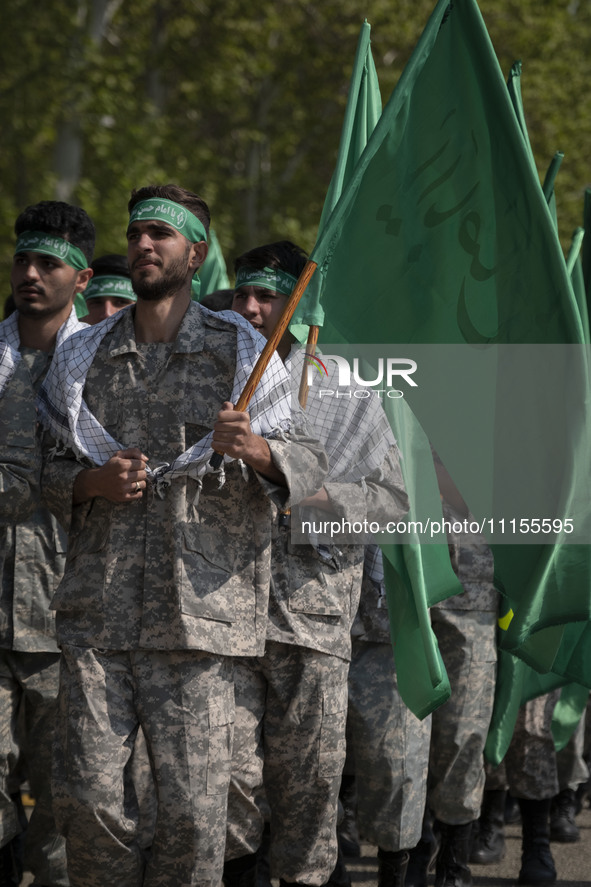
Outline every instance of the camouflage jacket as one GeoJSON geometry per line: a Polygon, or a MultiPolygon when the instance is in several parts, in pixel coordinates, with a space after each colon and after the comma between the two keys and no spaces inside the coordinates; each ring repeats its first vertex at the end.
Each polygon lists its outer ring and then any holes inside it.
{"type": "MultiPolygon", "coordinates": [[[[55,638],[55,617],[48,606],[64,570],[66,536],[51,513],[41,505],[37,488],[32,511],[27,519],[0,528],[1,573],[2,581],[0,603],[0,648],[30,652],[58,652],[55,638]]],[[[51,362],[52,354],[22,347],[22,359],[19,364],[32,382],[34,391],[38,390],[51,362]]],[[[19,515],[13,515],[13,520],[19,520],[19,515]]],[[[3,328],[0,324],[0,340],[3,328]]]]}
{"type": "MultiPolygon", "coordinates": [[[[453,534],[448,534],[448,545],[452,566],[465,591],[442,601],[431,609],[459,610],[477,612],[487,612],[496,611],[498,604],[498,592],[494,585],[494,563],[491,549],[484,540],[469,543],[457,540],[453,534]]],[[[366,569],[363,574],[362,589],[358,612],[353,629],[353,635],[360,641],[379,643],[389,643],[391,638],[390,633],[390,624],[383,575],[378,569],[378,579],[374,571],[366,569]]],[[[458,517],[448,504],[443,504],[444,518],[452,523],[458,517]]]]}
{"type": "MultiPolygon", "coordinates": [[[[75,507],[68,522],[74,479],[83,466],[70,452],[46,459],[43,472],[44,496],[69,531],[66,571],[52,604],[57,613],[59,642],[110,649],[198,649],[222,655],[260,655],[264,649],[268,604],[272,508],[271,497],[280,508],[288,503],[288,492],[247,469],[246,478],[236,461],[226,466],[226,483],[220,488],[215,475],[207,475],[199,482],[188,475],[176,476],[161,498],[149,488],[140,501],[117,505],[99,496],[75,507]]],[[[90,410],[117,441],[143,449],[153,466],[168,463],[211,430],[222,403],[230,397],[236,364],[236,329],[224,319],[206,315],[193,303],[186,312],[174,344],[140,344],[135,341],[132,311],[103,338],[87,375],[84,396],[90,410]]],[[[321,487],[326,463],[321,446],[308,438],[299,445],[285,440],[269,440],[273,461],[289,478],[291,447],[298,449],[301,462],[289,490],[299,499],[321,487]]],[[[45,441],[46,453],[51,453],[53,440],[45,441]]]]}
{"type": "MultiPolygon", "coordinates": [[[[365,547],[361,535],[329,544],[303,544],[298,533],[277,529],[274,535],[272,554],[272,585],[268,639],[321,651],[345,659],[351,656],[351,628],[359,604],[365,547]]],[[[336,519],[354,524],[370,519],[384,525],[389,521],[398,520],[406,514],[408,503],[399,461],[399,452],[379,401],[347,401],[345,406],[330,410],[321,401],[308,397],[307,411],[312,427],[328,453],[334,453],[336,463],[370,466],[373,459],[366,454],[368,441],[373,437],[374,467],[356,481],[354,472],[329,464],[329,472],[324,484],[332,510],[316,515],[329,520],[336,519]]],[[[294,531],[301,512],[296,508],[294,512],[294,531]]]]}
{"type": "Polygon", "coordinates": [[[33,507],[39,484],[40,456],[36,436],[36,423],[35,400],[30,374],[23,361],[19,360],[10,379],[0,394],[0,525],[10,524],[26,518],[33,507]]]}
{"type": "MultiPolygon", "coordinates": [[[[438,608],[460,610],[493,611],[498,608],[498,592],[494,585],[494,561],[492,551],[483,537],[477,538],[472,542],[466,542],[456,537],[453,532],[448,534],[448,542],[452,566],[464,589],[463,593],[446,599],[438,604],[438,608]]],[[[443,517],[452,524],[461,517],[447,503],[443,503],[443,517]]],[[[472,515],[468,515],[468,521],[474,520],[472,515]]]]}

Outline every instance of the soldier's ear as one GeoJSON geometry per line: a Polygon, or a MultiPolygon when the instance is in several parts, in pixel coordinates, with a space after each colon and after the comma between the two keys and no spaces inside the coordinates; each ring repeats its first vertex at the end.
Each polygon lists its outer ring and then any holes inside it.
{"type": "Polygon", "coordinates": [[[190,261],[189,265],[194,274],[198,270],[205,261],[208,251],[208,244],[204,241],[200,241],[191,245],[190,261]]]}
{"type": "Polygon", "coordinates": [[[79,293],[83,292],[86,288],[89,282],[92,277],[94,272],[90,267],[85,269],[77,272],[77,275],[75,287],[75,291],[79,293]]]}

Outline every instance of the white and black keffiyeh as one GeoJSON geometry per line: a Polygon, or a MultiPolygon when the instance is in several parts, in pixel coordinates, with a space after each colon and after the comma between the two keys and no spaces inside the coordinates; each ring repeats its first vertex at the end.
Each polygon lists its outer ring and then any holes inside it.
{"type": "Polygon", "coordinates": [[[381,549],[378,545],[372,543],[365,546],[364,571],[375,585],[380,588],[384,588],[384,578],[383,557],[381,549]]]}
{"type": "Polygon", "coordinates": [[[0,398],[4,392],[14,373],[20,359],[20,355],[18,351],[6,343],[0,341],[0,398]]]}
{"type": "MultiPolygon", "coordinates": [[[[378,396],[372,393],[370,397],[362,398],[350,397],[351,391],[339,389],[338,374],[329,362],[331,376],[319,382],[313,375],[304,411],[315,433],[323,446],[329,461],[329,470],[326,480],[347,483],[360,482],[381,466],[387,453],[396,442],[378,396]],[[338,392],[341,396],[319,396],[323,389],[338,392]]],[[[294,349],[286,362],[291,374],[292,398],[297,397],[301,376],[305,368],[306,352],[294,349]]]]}
{"type": "MultiPolygon", "coordinates": [[[[83,457],[96,465],[103,465],[116,451],[127,448],[125,444],[114,440],[91,412],[83,398],[86,377],[100,344],[107,333],[128,313],[121,310],[99,324],[86,329],[64,342],[56,353],[39,395],[39,407],[40,421],[52,434],[60,447],[70,448],[78,458],[83,457]]],[[[278,357],[274,355],[248,407],[253,432],[269,438],[282,435],[290,429],[290,386],[286,371],[278,357]]],[[[199,306],[203,312],[230,322],[237,327],[237,345],[236,368],[231,401],[236,403],[266,342],[247,322],[231,311],[215,313],[199,306]]],[[[159,489],[169,484],[173,477],[184,474],[199,477],[212,470],[210,464],[212,431],[170,463],[148,471],[149,478],[159,489]]]]}
{"type": "MultiPolygon", "coordinates": [[[[14,311],[7,319],[0,324],[0,341],[6,342],[17,352],[20,348],[20,338],[18,326],[18,312],[14,311]]],[[[56,339],[56,349],[73,333],[88,327],[86,323],[81,322],[78,318],[74,307],[72,307],[70,314],[67,319],[58,331],[56,339]]]]}

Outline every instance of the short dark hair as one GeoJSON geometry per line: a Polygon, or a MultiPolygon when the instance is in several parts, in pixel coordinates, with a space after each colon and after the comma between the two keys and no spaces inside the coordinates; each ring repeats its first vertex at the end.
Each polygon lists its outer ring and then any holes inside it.
{"type": "Polygon", "coordinates": [[[91,267],[94,273],[94,277],[115,275],[123,277],[130,278],[130,273],[128,261],[126,256],[118,254],[107,254],[97,258],[92,262],[91,267]]]}
{"type": "Polygon", "coordinates": [[[14,230],[17,237],[27,231],[38,231],[62,238],[80,249],[90,265],[93,257],[96,235],[95,226],[86,212],[80,207],[60,201],[51,201],[45,200],[26,207],[18,216],[15,223],[14,230]]]}
{"type": "Polygon", "coordinates": [[[307,254],[302,248],[290,241],[285,240],[265,245],[249,250],[236,259],[234,265],[235,272],[244,267],[256,270],[261,270],[266,266],[273,270],[279,269],[299,278],[307,260],[307,254]]]}
{"type": "Polygon", "coordinates": [[[234,291],[233,289],[220,289],[203,295],[203,297],[199,297],[199,303],[205,307],[213,311],[231,310],[233,301],[234,291]]]}
{"type": "Polygon", "coordinates": [[[210,214],[209,209],[205,201],[195,193],[174,184],[150,185],[133,190],[128,204],[128,210],[131,214],[132,209],[138,202],[149,199],[166,199],[177,203],[183,206],[199,219],[208,234],[210,223],[210,214]]]}

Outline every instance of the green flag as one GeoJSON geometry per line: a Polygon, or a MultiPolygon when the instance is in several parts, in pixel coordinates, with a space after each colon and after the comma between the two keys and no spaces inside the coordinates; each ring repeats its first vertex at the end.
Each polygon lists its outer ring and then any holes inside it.
{"type": "MultiPolygon", "coordinates": [[[[332,212],[351,177],[381,114],[382,108],[381,94],[370,42],[371,25],[366,20],[361,27],[350,83],[343,125],[340,139],[336,165],[326,196],[320,220],[318,238],[324,229],[332,212]]],[[[317,272],[313,277],[293,316],[289,330],[302,343],[306,342],[309,325],[325,326],[325,337],[330,335],[331,324],[330,318],[326,319],[320,300],[322,285],[322,275],[317,272]]]]}
{"type": "MultiPolygon", "coordinates": [[[[401,697],[416,716],[423,718],[450,697],[450,686],[429,619],[428,606],[463,590],[451,567],[448,549],[446,543],[421,546],[415,540],[403,545],[388,545],[383,548],[386,589],[393,628],[392,633],[401,697]]],[[[319,226],[320,239],[343,192],[351,180],[367,143],[379,119],[382,109],[381,97],[370,45],[370,26],[366,21],[361,28],[349,91],[335,171],[332,177],[319,226]]],[[[412,522],[415,510],[441,516],[441,507],[429,443],[424,433],[404,403],[386,411],[397,440],[404,453],[402,468],[411,506],[408,518],[412,522]]],[[[308,325],[322,326],[322,342],[345,342],[332,311],[325,314],[320,303],[323,282],[321,273],[316,272],[294,316],[290,330],[303,343],[307,337],[308,325]]],[[[351,294],[355,304],[359,307],[358,294],[351,294]]],[[[347,341],[357,341],[354,335],[347,341]]]]}
{"type": "Polygon", "coordinates": [[[591,315],[591,189],[587,188],[585,192],[584,200],[583,225],[585,232],[585,238],[583,242],[581,255],[582,267],[585,289],[587,296],[588,313],[591,315]]]}
{"type": "MultiPolygon", "coordinates": [[[[341,341],[364,343],[453,343],[474,345],[584,343],[583,330],[553,220],[489,38],[475,0],[440,0],[340,199],[320,236],[311,257],[323,275],[323,307],[341,341]]],[[[578,457],[590,443],[584,426],[589,376],[584,355],[564,390],[564,403],[556,403],[559,440],[569,458],[563,463],[542,447],[532,453],[520,451],[520,440],[506,428],[497,429],[494,447],[486,442],[487,426],[475,418],[498,411],[511,386],[522,393],[524,418],[543,415],[547,406],[535,378],[511,379],[500,365],[496,392],[483,394],[484,407],[470,397],[464,381],[442,395],[439,414],[417,413],[421,423],[474,514],[479,513],[465,465],[467,454],[483,451],[482,469],[496,495],[499,463],[507,469],[515,490],[535,488],[542,478],[558,490],[564,513],[584,520],[589,510],[583,494],[588,487],[588,459],[578,457]],[[510,464],[513,451],[520,454],[519,472],[510,464]]],[[[558,666],[565,677],[573,665],[588,668],[580,636],[576,636],[577,657],[565,658],[564,634],[570,622],[591,617],[589,553],[586,546],[533,544],[520,546],[494,544],[495,572],[515,615],[503,636],[505,647],[545,671],[558,666]]],[[[591,681],[589,670],[581,682],[591,681]]]]}
{"type": "Polygon", "coordinates": [[[192,298],[197,301],[204,296],[218,290],[231,288],[225,261],[215,231],[210,228],[208,240],[208,254],[192,284],[192,298]]]}

